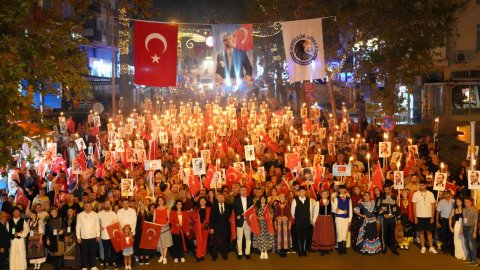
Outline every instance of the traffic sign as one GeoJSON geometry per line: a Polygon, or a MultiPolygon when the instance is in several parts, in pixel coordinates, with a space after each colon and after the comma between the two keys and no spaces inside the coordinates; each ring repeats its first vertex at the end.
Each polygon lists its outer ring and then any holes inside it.
{"type": "Polygon", "coordinates": [[[385,115],[384,120],[381,124],[381,128],[385,131],[390,131],[394,129],[396,125],[396,122],[394,118],[390,116],[386,116],[385,115]]]}

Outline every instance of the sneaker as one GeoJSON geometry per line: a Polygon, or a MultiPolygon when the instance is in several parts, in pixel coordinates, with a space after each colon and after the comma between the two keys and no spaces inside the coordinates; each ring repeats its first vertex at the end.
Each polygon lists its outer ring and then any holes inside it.
{"type": "Polygon", "coordinates": [[[422,247],[421,249],[421,253],[424,254],[426,251],[426,247],[422,247]]]}
{"type": "Polygon", "coordinates": [[[178,263],[178,258],[175,258],[174,261],[174,263],[178,263]]]}
{"type": "Polygon", "coordinates": [[[471,262],[469,265],[469,266],[474,267],[479,265],[478,262],[471,262]]]}
{"type": "Polygon", "coordinates": [[[144,263],[143,259],[139,261],[139,265],[141,266],[145,264],[144,263]]]}
{"type": "Polygon", "coordinates": [[[150,263],[150,259],[148,258],[149,259],[145,259],[144,262],[145,265],[149,265],[150,263]]]}
{"type": "Polygon", "coordinates": [[[98,268],[96,267],[92,267],[91,270],[98,270],[98,268]]]}
{"type": "Polygon", "coordinates": [[[430,247],[429,250],[429,252],[436,254],[438,253],[435,249],[434,247],[430,247]]]}
{"type": "Polygon", "coordinates": [[[185,258],[182,257],[180,260],[183,264],[185,262],[185,258]]]}
{"type": "Polygon", "coordinates": [[[112,265],[114,269],[114,270],[118,270],[119,269],[117,264],[115,263],[112,264],[112,265]]]}
{"type": "Polygon", "coordinates": [[[158,261],[158,263],[161,263],[163,261],[164,257],[162,256],[161,256],[158,261]]]}
{"type": "Polygon", "coordinates": [[[165,256],[163,259],[163,264],[167,264],[167,258],[165,256]]]}

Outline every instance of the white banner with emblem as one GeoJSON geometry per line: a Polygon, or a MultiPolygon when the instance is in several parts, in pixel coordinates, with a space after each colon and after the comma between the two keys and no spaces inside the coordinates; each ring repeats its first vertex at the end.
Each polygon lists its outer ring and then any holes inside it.
{"type": "Polygon", "coordinates": [[[289,81],[294,82],[307,80],[322,79],[326,78],[325,67],[325,63],[323,41],[322,18],[314,19],[282,22],[282,28],[285,52],[286,57],[288,64],[289,81]]]}

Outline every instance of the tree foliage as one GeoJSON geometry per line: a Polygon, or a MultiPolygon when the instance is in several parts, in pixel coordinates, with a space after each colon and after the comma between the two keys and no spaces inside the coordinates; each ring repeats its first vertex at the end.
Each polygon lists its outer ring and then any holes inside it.
{"type": "Polygon", "coordinates": [[[57,93],[53,86],[55,84],[61,84],[63,95],[76,99],[82,99],[90,94],[88,81],[83,75],[87,74],[86,55],[80,50],[80,46],[88,41],[81,37],[83,21],[83,13],[87,8],[90,1],[70,0],[64,2],[77,12],[69,18],[65,18],[62,11],[54,8],[39,7],[36,0],[0,0],[0,69],[0,131],[0,164],[5,164],[11,159],[10,150],[20,145],[28,130],[22,129],[17,125],[19,121],[34,123],[43,126],[47,125],[48,114],[41,114],[32,106],[34,93],[57,93]]]}
{"type": "Polygon", "coordinates": [[[412,85],[418,77],[425,75],[432,66],[432,57],[434,53],[434,49],[445,45],[444,41],[450,35],[457,16],[465,6],[467,0],[446,0],[424,1],[400,0],[396,1],[386,0],[290,0],[286,1],[274,0],[250,0],[248,16],[254,23],[271,23],[286,20],[295,20],[332,16],[336,18],[323,21],[325,56],[331,70],[352,72],[360,83],[368,83],[373,89],[375,102],[381,102],[386,113],[393,113],[399,110],[398,105],[399,97],[396,92],[397,84],[412,85]],[[378,89],[375,84],[377,80],[385,82],[385,88],[378,89]],[[338,62],[341,66],[335,66],[338,62]]]}

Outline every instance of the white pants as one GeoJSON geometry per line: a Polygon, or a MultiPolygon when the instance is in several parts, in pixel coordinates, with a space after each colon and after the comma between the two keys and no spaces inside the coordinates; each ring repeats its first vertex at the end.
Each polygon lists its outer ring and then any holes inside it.
{"type": "Polygon", "coordinates": [[[246,240],[245,255],[250,255],[251,243],[251,230],[246,221],[244,221],[242,227],[236,227],[237,245],[238,256],[239,255],[243,255],[242,246],[244,234],[246,240]]]}
{"type": "Polygon", "coordinates": [[[466,249],[463,233],[459,233],[462,227],[462,220],[460,219],[460,220],[455,222],[454,229],[453,237],[455,252],[454,256],[458,259],[466,259],[467,252],[466,249]]]}
{"type": "Polygon", "coordinates": [[[335,220],[336,228],[337,242],[346,241],[347,241],[347,236],[349,228],[349,219],[345,218],[336,217],[335,220]]]}

